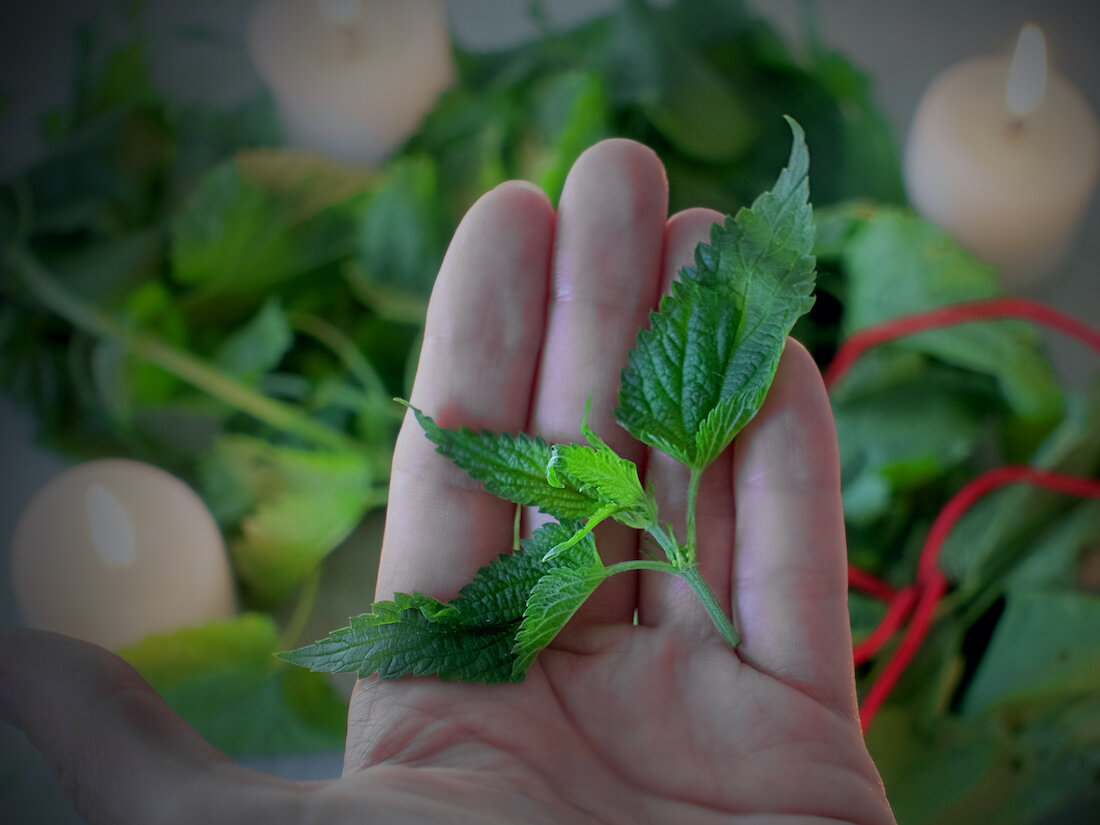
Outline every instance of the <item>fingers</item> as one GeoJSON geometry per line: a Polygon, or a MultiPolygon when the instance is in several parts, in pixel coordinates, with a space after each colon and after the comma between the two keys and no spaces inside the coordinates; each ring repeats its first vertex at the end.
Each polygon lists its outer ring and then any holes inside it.
{"type": "MultiPolygon", "coordinates": [[[[700,569],[721,604],[730,604],[733,537],[732,451],[725,451],[704,473],[696,504],[696,526],[700,569]]],[[[692,640],[721,642],[712,623],[691,587],[680,577],[653,574],[640,576],[639,621],[644,625],[672,627],[692,640]]],[[[666,227],[663,272],[664,292],[683,266],[694,265],[694,252],[698,244],[709,240],[711,227],[725,216],[714,210],[698,208],[683,211],[670,218],[666,227]]],[[[680,541],[686,511],[686,494],[689,476],[688,469],[660,451],[651,450],[647,465],[647,479],[656,490],[662,520],[676,525],[680,541]]]]}
{"type": "Polygon", "coordinates": [[[107,650],[57,634],[11,628],[0,630],[0,691],[5,699],[4,717],[21,728],[32,744],[41,751],[75,806],[89,822],[111,824],[203,821],[209,824],[249,821],[248,816],[272,823],[291,822],[300,796],[295,785],[235,766],[177,715],[127,663],[107,650]]]}
{"type": "MultiPolygon", "coordinates": [[[[577,160],[568,176],[561,197],[554,254],[551,296],[531,428],[551,441],[580,441],[580,424],[588,397],[593,400],[588,424],[621,455],[638,463],[644,472],[644,449],[615,423],[613,412],[626,355],[658,300],[661,284],[661,261],[667,210],[667,185],[662,164],[650,149],[628,140],[609,140],[592,147],[577,160]]],[[[606,621],[629,620],[637,603],[634,576],[618,576],[606,583],[580,612],[584,619],[606,621]]],[[[637,540],[632,530],[611,523],[597,533],[599,551],[607,564],[635,557],[637,540]]]]}
{"type": "Polygon", "coordinates": [[[733,580],[734,604],[744,640],[739,652],[744,661],[796,687],[834,709],[854,717],[856,705],[847,599],[846,550],[840,495],[839,459],[831,410],[820,374],[805,348],[789,338],[773,384],[760,411],[734,442],[733,478],[736,500],[736,544],[733,580]]]}
{"type": "MultiPolygon", "coordinates": [[[[426,322],[425,335],[411,400],[443,426],[518,432],[526,429],[543,336],[548,276],[554,233],[554,213],[546,196],[530,184],[512,182],[490,191],[471,208],[454,235],[433,292],[426,322]]],[[[454,596],[477,569],[511,547],[514,506],[490,494],[434,449],[411,414],[407,415],[395,448],[377,598],[390,598],[394,592],[418,590],[445,600],[454,596]]]]}

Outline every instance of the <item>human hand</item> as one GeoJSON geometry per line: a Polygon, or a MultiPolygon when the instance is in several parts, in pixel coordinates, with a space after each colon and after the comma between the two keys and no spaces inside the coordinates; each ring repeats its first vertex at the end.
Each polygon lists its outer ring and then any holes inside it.
{"type": "MultiPolygon", "coordinates": [[[[343,777],[324,783],[287,783],[233,765],[181,721],[126,664],[101,649],[49,634],[8,630],[0,640],[0,685],[8,685],[9,713],[43,752],[77,805],[92,822],[544,823],[894,822],[877,774],[864,745],[858,723],[847,612],[845,551],[835,433],[820,375],[802,346],[789,342],[763,409],[704,475],[696,514],[700,567],[719,600],[731,611],[745,641],[732,653],[689,588],[680,578],[648,572],[619,574],[603,584],[517,685],[464,685],[433,679],[359,680],[351,705],[343,777]]],[[[551,441],[577,441],[585,401],[592,395],[591,427],[652,479],[664,514],[682,511],[685,502],[660,495],[687,486],[678,464],[630,439],[612,416],[624,356],[670,279],[721,215],[694,209],[667,220],[667,184],[658,158],[639,144],[618,140],[594,146],[573,166],[556,216],[544,194],[525,184],[504,184],[480,199],[457,230],[433,294],[412,402],[444,425],[539,433],[551,441]]],[[[487,493],[439,454],[409,415],[396,445],[378,594],[421,591],[446,600],[512,541],[514,506],[487,493]]],[[[611,523],[596,530],[601,555],[608,564],[637,557],[637,533],[611,523]]]]}

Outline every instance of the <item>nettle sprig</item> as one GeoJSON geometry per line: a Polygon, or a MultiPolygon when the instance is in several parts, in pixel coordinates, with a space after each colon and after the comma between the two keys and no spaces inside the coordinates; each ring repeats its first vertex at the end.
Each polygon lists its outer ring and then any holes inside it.
{"type": "Polygon", "coordinates": [[[798,317],[810,310],[815,276],[813,215],[808,200],[808,154],[802,129],[788,117],[794,137],[789,162],[771,190],[712,229],[710,243],[697,246],[694,267],[685,267],[637,340],[622,374],[616,418],[637,440],[666,453],[690,469],[683,543],[661,518],[653,490],[642,483],[636,464],[616,454],[587,424],[587,410],[581,427],[587,444],[550,444],[538,436],[443,428],[421,410],[411,409],[437,450],[484,484],[486,490],[519,505],[535,507],[555,520],[539,528],[515,550],[484,566],[453,600],[444,603],[422,593],[396,594],[322,640],[280,656],[310,669],[392,678],[436,674],[440,679],[492,683],[522,681],[529,666],[591,594],[609,577],[629,570],[653,570],[683,577],[698,595],[723,639],[734,649],[740,637],[698,569],[695,529],[696,500],[702,473],[761,407],[775,374],[785,340],[798,317]],[[591,531],[608,518],[647,533],[666,556],[604,565],[591,531]]]}

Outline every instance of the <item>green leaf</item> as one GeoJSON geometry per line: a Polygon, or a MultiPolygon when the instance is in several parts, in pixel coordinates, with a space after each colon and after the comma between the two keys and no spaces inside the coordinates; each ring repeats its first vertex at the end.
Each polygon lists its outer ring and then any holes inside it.
{"type": "Polygon", "coordinates": [[[1078,585],[1078,567],[1082,558],[1100,545],[1100,500],[1083,500],[1065,517],[1057,521],[1033,544],[1033,548],[1007,578],[1006,585],[1010,590],[1064,589],[1071,590],[1078,585]]]}
{"type": "MultiPolygon", "coordinates": [[[[833,98],[828,106],[815,105],[808,100],[805,104],[808,120],[804,121],[807,131],[814,136],[815,172],[813,184],[820,200],[824,196],[832,200],[839,197],[864,196],[886,203],[905,203],[905,195],[897,149],[891,127],[874,103],[873,85],[870,78],[840,54],[823,48],[819,42],[811,44],[807,79],[821,84],[821,88],[814,90],[813,97],[833,98]]],[[[802,109],[791,109],[797,118],[802,109]]]]}
{"type": "MultiPolygon", "coordinates": [[[[881,208],[855,232],[844,255],[849,291],[843,323],[847,333],[906,314],[944,305],[999,296],[1000,290],[994,271],[974,257],[946,233],[909,212],[893,208],[881,208]]],[[[993,320],[922,332],[894,342],[889,346],[925,353],[950,364],[995,377],[1015,414],[1048,427],[1061,416],[1063,404],[1062,392],[1050,362],[1042,352],[1039,335],[1033,326],[1021,321],[993,320]]]]}
{"type": "Polygon", "coordinates": [[[458,597],[451,602],[464,615],[476,615],[488,623],[520,622],[531,592],[539,580],[549,572],[562,567],[586,567],[594,557],[594,543],[590,537],[551,559],[544,558],[547,552],[574,534],[577,525],[571,522],[561,523],[548,523],[538,528],[530,538],[521,540],[519,551],[502,555],[478,571],[473,581],[462,588],[458,597]]]}
{"type": "Polygon", "coordinates": [[[293,334],[281,305],[277,299],[272,298],[266,301],[254,317],[223,340],[214,356],[215,363],[222,371],[249,383],[254,383],[264,374],[277,366],[292,346],[293,334]]]}
{"type": "Polygon", "coordinates": [[[546,551],[575,533],[575,525],[552,524],[543,525],[512,554],[502,555],[481,569],[456,598],[445,604],[422,594],[396,594],[393,601],[377,602],[370,613],[351,619],[349,627],[333,632],[325,639],[279,656],[290,662],[317,670],[358,673],[362,678],[377,672],[381,678],[434,674],[445,680],[492,683],[523,680],[523,670],[514,669],[516,636],[530,595],[544,577],[555,570],[591,566],[594,550],[590,537],[551,560],[545,558],[546,551]]]}
{"type": "Polygon", "coordinates": [[[867,736],[868,747],[880,772],[898,821],[918,825],[937,825],[944,822],[960,825],[964,822],[1002,822],[978,816],[962,817],[947,815],[975,804],[970,795],[1000,781],[999,761],[1003,754],[1003,746],[983,727],[962,724],[954,717],[941,718],[934,727],[922,726],[909,705],[891,707],[887,704],[878,715],[867,736]]]}
{"type": "MultiPolygon", "coordinates": [[[[656,524],[656,503],[652,494],[643,489],[635,463],[617,455],[587,424],[588,410],[587,406],[581,429],[590,446],[575,444],[553,445],[546,469],[547,482],[555,488],[564,489],[569,482],[582,493],[596,497],[604,506],[601,511],[632,527],[643,528],[656,524]]],[[[596,525],[590,523],[589,530],[596,525]]],[[[595,513],[590,521],[595,521],[595,513]]]]}
{"type": "Polygon", "coordinates": [[[710,163],[732,162],[744,155],[758,136],[759,129],[735,83],[705,60],[690,46],[669,37],[667,33],[654,30],[651,22],[654,57],[659,63],[655,94],[641,96],[639,107],[662,135],[687,157],[710,163]]]}
{"type": "Polygon", "coordinates": [[[246,613],[228,620],[151,637],[120,652],[187,722],[213,745],[235,756],[336,749],[342,746],[346,730],[346,705],[335,694],[323,676],[280,665],[273,655],[277,642],[277,629],[270,618],[256,613],[246,613]]]}
{"type": "Polygon", "coordinates": [[[484,482],[486,490],[515,503],[536,507],[558,520],[583,520],[602,509],[600,500],[567,480],[559,488],[547,481],[547,467],[551,458],[551,447],[540,437],[523,434],[495,433],[484,431],[477,433],[465,427],[455,430],[439,427],[431,417],[410,405],[427,437],[437,445],[437,451],[448,457],[477,480],[484,482]]]}
{"type": "Polygon", "coordinates": [[[437,167],[431,158],[423,157],[407,157],[391,162],[387,176],[372,194],[359,223],[357,242],[357,259],[368,281],[384,286],[401,288],[424,296],[430,292],[447,246],[451,228],[447,223],[437,167]]]}
{"type": "Polygon", "coordinates": [[[376,673],[384,679],[435,674],[442,680],[493,683],[510,681],[512,673],[511,648],[516,628],[510,623],[487,625],[464,624],[441,603],[421,594],[410,595],[397,593],[392,602],[377,602],[372,607],[373,612],[352,618],[348,627],[331,633],[328,638],[279,656],[287,661],[316,670],[336,672],[357,672],[361,678],[376,673]]]}
{"type": "Polygon", "coordinates": [[[182,284],[201,286],[203,297],[263,290],[348,255],[354,250],[356,223],[362,210],[362,198],[356,193],[335,204],[323,197],[332,191],[347,194],[343,189],[324,189],[331,177],[300,168],[292,184],[283,176],[272,175],[270,167],[236,160],[221,164],[206,175],[175,216],[171,228],[170,259],[174,278],[182,284]]]}
{"type": "Polygon", "coordinates": [[[229,535],[229,548],[239,577],[264,599],[278,600],[354,529],[372,501],[370,486],[372,475],[367,460],[359,453],[319,451],[279,446],[244,435],[223,436],[199,464],[200,490],[222,525],[240,524],[237,532],[229,535]]]}
{"type": "MultiPolygon", "coordinates": [[[[940,555],[940,567],[965,595],[991,602],[1000,594],[1005,578],[1018,565],[1037,551],[1043,533],[1068,513],[1077,503],[1072,496],[1018,483],[991,492],[962,517],[945,542],[940,555]]],[[[1085,477],[1095,477],[1100,468],[1100,430],[1094,424],[1100,414],[1100,388],[1099,384],[1089,399],[1071,395],[1066,418],[1047,438],[1032,458],[1032,466],[1085,477]]]]}
{"type": "Polygon", "coordinates": [[[532,110],[530,118],[532,137],[531,156],[523,161],[520,177],[537,182],[554,204],[558,201],[567,173],[582,152],[610,133],[609,121],[611,114],[604,86],[596,73],[588,70],[577,70],[555,74],[540,80],[532,91],[532,110]]]}
{"type": "Polygon", "coordinates": [[[1074,696],[1086,696],[1100,690],[1100,647],[1096,643],[1100,619],[1100,598],[1092,594],[1047,592],[1013,592],[1008,594],[1006,607],[964,700],[964,713],[975,714],[990,709],[1021,712],[1030,704],[1044,704],[1074,696]]]}
{"type": "Polygon", "coordinates": [[[972,459],[987,435],[990,413],[998,408],[999,395],[992,381],[943,366],[916,353],[882,348],[866,353],[832,395],[834,417],[840,450],[843,504],[848,522],[862,524],[883,514],[896,496],[913,491],[972,459]]]}
{"type": "Polygon", "coordinates": [[[696,249],[696,267],[686,268],[651,318],[651,328],[641,331],[623,374],[616,418],[637,439],[664,451],[693,468],[702,469],[722,451],[760,407],[775,372],[787,336],[795,321],[812,306],[814,275],[812,212],[808,203],[808,156],[800,126],[789,120],[794,137],[789,163],[779,176],[773,190],[758,197],[752,207],[712,229],[711,242],[696,249]]]}
{"type": "Polygon", "coordinates": [[[862,594],[854,590],[850,590],[848,596],[849,612],[853,643],[857,644],[867,637],[878,625],[885,616],[887,607],[882,601],[862,594]]]}
{"type": "Polygon", "coordinates": [[[513,667],[513,676],[520,678],[537,656],[553,639],[584,602],[607,577],[606,569],[599,564],[582,568],[562,567],[553,570],[539,580],[529,597],[522,624],[516,637],[514,650],[516,657],[513,667]]]}
{"type": "Polygon", "coordinates": [[[283,492],[260,504],[241,520],[239,533],[230,539],[229,549],[238,576],[266,601],[278,601],[352,532],[372,502],[365,487],[358,485],[345,489],[328,486],[309,491],[283,492]]]}

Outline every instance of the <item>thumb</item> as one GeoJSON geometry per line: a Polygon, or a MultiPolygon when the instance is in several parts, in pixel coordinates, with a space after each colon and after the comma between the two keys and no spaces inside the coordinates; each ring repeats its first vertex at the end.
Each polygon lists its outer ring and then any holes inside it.
{"type": "Polygon", "coordinates": [[[42,754],[79,812],[92,823],[223,822],[262,821],[275,823],[293,820],[305,785],[283,781],[236,766],[179,717],[129,664],[105,649],[61,635],[33,630],[0,628],[0,717],[16,725],[42,754]]]}

